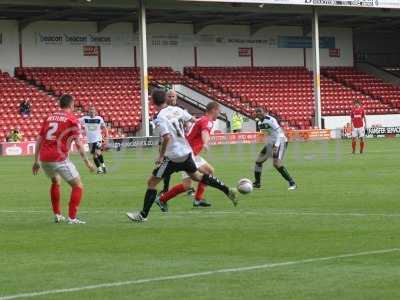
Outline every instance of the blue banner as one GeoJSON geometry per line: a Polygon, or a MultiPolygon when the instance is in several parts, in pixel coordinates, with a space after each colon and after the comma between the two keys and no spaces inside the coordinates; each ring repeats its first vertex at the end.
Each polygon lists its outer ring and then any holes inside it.
{"type": "MultiPolygon", "coordinates": [[[[278,36],[278,48],[312,48],[312,38],[310,37],[294,36],[278,36]]],[[[335,48],[336,48],[335,44],[335,37],[320,37],[320,48],[330,49],[335,48]]]]}

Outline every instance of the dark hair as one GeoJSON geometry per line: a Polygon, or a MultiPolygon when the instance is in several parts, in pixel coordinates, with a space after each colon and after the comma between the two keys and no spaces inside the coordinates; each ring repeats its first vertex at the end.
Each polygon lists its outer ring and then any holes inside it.
{"type": "Polygon", "coordinates": [[[164,90],[160,89],[154,89],[152,93],[152,100],[155,106],[160,106],[166,103],[166,92],[164,90]]]}
{"type": "Polygon", "coordinates": [[[66,94],[65,94],[61,96],[59,101],[61,109],[62,108],[68,108],[72,105],[71,104],[74,100],[73,96],[66,94]]]}
{"type": "Polygon", "coordinates": [[[206,111],[209,112],[219,107],[219,103],[215,102],[216,101],[213,101],[209,102],[206,106],[206,111]]]}
{"type": "Polygon", "coordinates": [[[263,113],[266,111],[261,107],[257,107],[255,110],[256,113],[263,113]]]}
{"type": "Polygon", "coordinates": [[[361,104],[361,101],[359,99],[355,99],[354,102],[356,104],[361,104]]]}

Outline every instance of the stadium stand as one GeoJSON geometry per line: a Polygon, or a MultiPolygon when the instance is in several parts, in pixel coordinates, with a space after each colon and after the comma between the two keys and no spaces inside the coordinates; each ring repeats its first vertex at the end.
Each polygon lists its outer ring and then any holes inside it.
{"type": "Polygon", "coordinates": [[[375,113],[381,114],[390,113],[398,113],[400,106],[400,87],[387,83],[380,79],[375,77],[374,76],[350,67],[337,67],[335,68],[323,68],[322,73],[326,76],[354,89],[372,97],[372,98],[380,101],[385,104],[389,104],[390,106],[388,110],[380,109],[375,113]]]}
{"type": "Polygon", "coordinates": [[[7,72],[0,72],[0,97],[1,101],[0,112],[1,124],[0,137],[0,141],[5,141],[6,137],[12,129],[19,127],[21,132],[23,135],[23,141],[30,141],[34,139],[40,129],[42,120],[51,112],[55,111],[58,106],[56,99],[56,97],[49,95],[45,92],[41,91],[25,82],[12,77],[7,72]],[[22,117],[19,112],[19,105],[25,99],[29,100],[31,104],[31,112],[30,116],[22,117]]]}
{"type": "MultiPolygon", "coordinates": [[[[228,105],[234,103],[233,106],[241,108],[243,113],[250,114],[256,106],[263,106],[287,122],[290,126],[305,129],[311,126],[314,112],[313,96],[312,73],[302,67],[257,67],[253,68],[247,67],[188,67],[183,71],[188,78],[189,84],[198,90],[202,90],[206,93],[217,98],[228,105]]],[[[357,89],[347,86],[342,83],[323,76],[321,80],[322,104],[322,114],[331,116],[336,115],[346,115],[350,113],[353,102],[356,98],[362,100],[369,114],[384,114],[397,112],[397,110],[357,89]]]]}

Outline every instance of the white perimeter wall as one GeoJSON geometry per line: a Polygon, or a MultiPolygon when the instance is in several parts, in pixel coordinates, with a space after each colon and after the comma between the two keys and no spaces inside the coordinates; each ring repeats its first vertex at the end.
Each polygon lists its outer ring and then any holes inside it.
{"type": "MultiPolygon", "coordinates": [[[[194,52],[193,47],[197,45],[198,61],[198,66],[250,66],[250,57],[238,57],[238,47],[254,47],[254,66],[304,66],[304,60],[303,49],[292,49],[278,48],[272,45],[246,43],[238,44],[221,43],[215,44],[198,40],[198,36],[219,36],[225,38],[276,40],[279,35],[294,36],[301,36],[301,27],[271,27],[262,29],[252,37],[249,33],[249,26],[241,26],[215,25],[207,27],[201,31],[196,38],[193,34],[192,25],[184,24],[150,24],[148,28],[148,49],[150,66],[170,66],[180,71],[185,66],[194,66],[194,52]],[[158,35],[165,36],[179,36],[177,45],[153,45],[154,39],[151,38],[158,35]]],[[[93,67],[98,65],[97,57],[83,56],[82,45],[46,45],[36,42],[35,37],[37,33],[79,34],[80,33],[96,33],[96,24],[92,22],[37,22],[28,26],[23,32],[23,66],[86,66],[93,67]]],[[[109,26],[103,33],[127,34],[135,37],[133,43],[101,47],[102,60],[102,66],[134,66],[134,47],[137,43],[137,34],[133,34],[132,24],[126,23],[120,23],[109,26]]],[[[328,49],[321,49],[321,65],[326,66],[353,66],[353,58],[352,29],[321,28],[321,36],[336,36],[336,47],[341,49],[341,58],[330,58],[328,49]]],[[[18,50],[18,36],[17,23],[13,21],[0,21],[0,31],[3,35],[3,43],[0,47],[0,69],[10,71],[19,65],[18,50]]],[[[307,49],[306,61],[309,68],[312,63],[311,50],[307,49]]],[[[140,62],[139,48],[137,49],[137,58],[140,62]]]]}
{"type": "MultiPolygon", "coordinates": [[[[396,115],[369,115],[365,118],[367,118],[367,126],[370,127],[376,125],[380,125],[384,127],[399,126],[400,126],[400,115],[398,114],[396,115]]],[[[333,129],[342,128],[348,123],[351,122],[350,117],[348,116],[330,116],[328,117],[323,117],[325,121],[325,128],[329,129],[333,129]]]]}

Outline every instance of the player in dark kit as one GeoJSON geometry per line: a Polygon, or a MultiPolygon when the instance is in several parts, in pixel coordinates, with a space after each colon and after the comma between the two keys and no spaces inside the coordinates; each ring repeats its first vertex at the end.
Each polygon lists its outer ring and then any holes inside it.
{"type": "Polygon", "coordinates": [[[283,165],[283,161],[284,155],[286,151],[288,142],[284,132],[276,118],[270,115],[266,114],[262,108],[256,108],[256,116],[258,120],[257,127],[261,130],[268,132],[267,145],[262,149],[256,161],[255,166],[255,181],[253,184],[254,188],[261,188],[261,178],[263,163],[269,158],[273,158],[273,165],[275,168],[289,184],[289,190],[294,190],[298,187],[295,182],[286,169],[283,165]]]}

